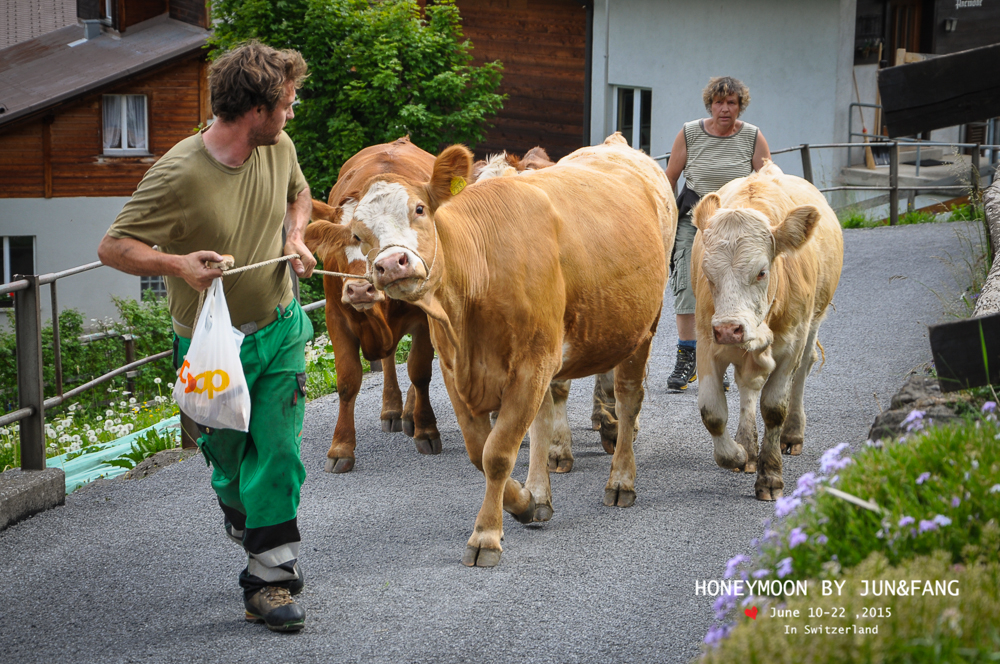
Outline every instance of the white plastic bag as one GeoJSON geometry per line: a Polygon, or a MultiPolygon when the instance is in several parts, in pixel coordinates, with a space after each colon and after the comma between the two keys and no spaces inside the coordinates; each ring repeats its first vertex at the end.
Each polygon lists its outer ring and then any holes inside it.
{"type": "Polygon", "coordinates": [[[206,427],[248,431],[251,405],[249,392],[239,355],[239,349],[243,335],[233,328],[223,290],[221,278],[216,278],[207,290],[202,310],[196,324],[190,347],[178,372],[178,378],[173,389],[173,395],[180,409],[198,423],[206,427]]]}

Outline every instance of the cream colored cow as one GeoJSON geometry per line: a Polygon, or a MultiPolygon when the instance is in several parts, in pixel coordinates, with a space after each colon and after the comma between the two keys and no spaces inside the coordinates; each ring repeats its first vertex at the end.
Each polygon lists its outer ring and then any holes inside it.
{"type": "Polygon", "coordinates": [[[843,237],[837,218],[820,191],[803,179],[785,174],[768,161],[759,173],[733,181],[702,199],[692,214],[698,232],[693,243],[691,271],[696,297],[698,400],[703,423],[713,437],[715,462],[722,467],[758,473],[754,491],[759,500],[775,500],[783,495],[781,451],[795,456],[801,452],[806,421],[803,403],[804,382],[817,358],[815,349],[818,329],[836,290],[843,263],[843,237]],[[740,393],[740,414],[735,443],[727,430],[728,410],[723,385],[724,372],[731,363],[735,368],[735,381],[740,393]],[[765,428],[759,456],[756,416],[758,398],[765,428]]]}

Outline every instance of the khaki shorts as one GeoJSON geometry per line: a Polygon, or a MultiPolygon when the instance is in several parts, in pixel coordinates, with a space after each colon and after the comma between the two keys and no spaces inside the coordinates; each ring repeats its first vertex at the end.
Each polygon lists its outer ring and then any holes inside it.
{"type": "Polygon", "coordinates": [[[675,315],[694,314],[696,305],[695,297],[690,281],[690,267],[691,253],[694,237],[697,230],[694,226],[690,215],[684,215],[678,223],[672,261],[673,268],[669,278],[669,284],[674,295],[674,303],[675,315]]]}

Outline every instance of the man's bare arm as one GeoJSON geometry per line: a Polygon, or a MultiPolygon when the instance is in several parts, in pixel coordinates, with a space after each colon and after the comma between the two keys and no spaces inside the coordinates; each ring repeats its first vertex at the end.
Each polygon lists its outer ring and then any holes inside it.
{"type": "Polygon", "coordinates": [[[183,278],[191,287],[200,292],[208,288],[213,279],[223,275],[220,269],[207,267],[205,261],[222,261],[222,256],[213,251],[199,251],[184,255],[165,254],[134,238],[115,238],[106,234],[98,247],[98,258],[106,265],[126,273],[139,276],[156,276],[163,275],[183,278]]]}
{"type": "Polygon", "coordinates": [[[302,258],[290,260],[292,266],[299,278],[306,278],[311,276],[317,262],[311,251],[307,248],[304,242],[304,234],[312,212],[312,202],[310,190],[308,186],[301,191],[293,202],[289,203],[284,220],[284,225],[286,233],[286,241],[284,249],[284,255],[299,254],[302,258]]]}

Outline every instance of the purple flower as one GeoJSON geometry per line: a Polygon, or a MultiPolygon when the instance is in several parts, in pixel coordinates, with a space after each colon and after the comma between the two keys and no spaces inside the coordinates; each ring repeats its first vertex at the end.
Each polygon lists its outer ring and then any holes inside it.
{"type": "Polygon", "coordinates": [[[715,614],[717,620],[723,620],[736,603],[736,596],[733,594],[727,594],[725,595],[720,595],[715,601],[713,607],[716,613],[715,614]]]}
{"type": "Polygon", "coordinates": [[[712,647],[717,647],[721,640],[727,637],[731,629],[731,624],[725,624],[721,626],[714,626],[710,628],[704,639],[704,643],[712,647]]]}
{"type": "Polygon", "coordinates": [[[1000,484],[994,484],[989,490],[990,493],[1000,493],[1000,484]]]}
{"type": "Polygon", "coordinates": [[[921,520],[919,524],[919,533],[922,533],[930,531],[937,530],[938,525],[935,521],[931,520],[921,520]]]}
{"type": "Polygon", "coordinates": [[[841,459],[840,455],[850,447],[847,443],[841,443],[823,453],[820,460],[820,471],[825,474],[830,474],[845,467],[853,461],[848,457],[841,459]]]}
{"type": "Polygon", "coordinates": [[[961,500],[957,497],[953,497],[951,503],[951,507],[956,508],[960,506],[961,500]]]}
{"type": "Polygon", "coordinates": [[[994,412],[997,408],[997,403],[993,401],[986,401],[981,408],[981,412],[985,414],[994,412]]]}
{"type": "Polygon", "coordinates": [[[739,565],[745,562],[749,562],[749,558],[741,554],[730,559],[727,563],[726,570],[724,576],[725,579],[731,578],[736,572],[739,565]]]}
{"type": "Polygon", "coordinates": [[[788,575],[792,572],[792,557],[787,557],[779,561],[778,566],[776,571],[778,578],[783,578],[788,575]]]}
{"type": "Polygon", "coordinates": [[[931,474],[928,472],[924,472],[918,476],[916,480],[916,484],[921,485],[930,478],[931,474]]]}
{"type": "Polygon", "coordinates": [[[938,514],[934,517],[933,522],[942,527],[949,526],[952,522],[952,520],[946,516],[938,514]]]}
{"type": "Polygon", "coordinates": [[[796,490],[792,494],[793,497],[805,497],[813,494],[818,480],[816,473],[812,472],[808,472],[799,477],[796,490]]]}
{"type": "Polygon", "coordinates": [[[901,426],[905,426],[908,432],[924,427],[922,421],[925,414],[925,411],[914,409],[909,414],[901,423],[901,426]]]}
{"type": "Polygon", "coordinates": [[[752,595],[748,595],[741,603],[741,607],[745,607],[749,605],[757,603],[759,598],[752,595]]]}
{"type": "Polygon", "coordinates": [[[770,570],[763,568],[764,569],[759,569],[753,572],[752,576],[757,579],[764,578],[770,574],[770,570]]]}
{"type": "Polygon", "coordinates": [[[898,525],[901,529],[902,528],[908,525],[915,523],[915,519],[910,516],[904,516],[899,520],[898,525]]]}
{"type": "Polygon", "coordinates": [[[791,497],[782,497],[777,499],[775,505],[775,514],[779,517],[784,517],[794,511],[797,506],[801,504],[801,499],[793,496],[791,497]]]}
{"type": "Polygon", "coordinates": [[[791,530],[789,537],[789,548],[792,549],[808,540],[808,535],[803,532],[801,528],[797,527],[791,530]]]}
{"type": "Polygon", "coordinates": [[[828,541],[828,537],[824,534],[819,534],[814,538],[816,543],[820,545],[825,545],[828,541]]]}

